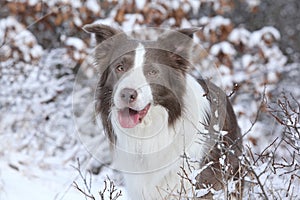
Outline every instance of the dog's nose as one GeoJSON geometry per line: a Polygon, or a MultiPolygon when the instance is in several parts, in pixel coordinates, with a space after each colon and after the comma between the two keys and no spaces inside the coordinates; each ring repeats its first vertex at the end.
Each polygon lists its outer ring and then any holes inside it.
{"type": "Polygon", "coordinates": [[[137,97],[137,95],[138,95],[136,90],[129,88],[125,88],[121,90],[120,96],[123,101],[127,103],[131,103],[135,101],[137,97]]]}

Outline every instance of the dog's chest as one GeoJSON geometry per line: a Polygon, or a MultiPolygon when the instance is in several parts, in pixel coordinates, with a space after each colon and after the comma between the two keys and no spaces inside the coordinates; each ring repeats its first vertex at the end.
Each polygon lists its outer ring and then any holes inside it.
{"type": "Polygon", "coordinates": [[[205,98],[202,96],[204,92],[200,86],[192,79],[188,79],[187,83],[187,92],[184,97],[185,108],[182,115],[173,126],[168,126],[167,120],[168,115],[165,109],[159,106],[152,108],[149,112],[143,123],[134,129],[123,130],[118,128],[117,124],[113,124],[117,138],[117,146],[114,153],[114,166],[124,172],[124,176],[126,188],[133,200],[138,199],[161,199],[169,193],[175,193],[181,188],[181,179],[178,173],[183,162],[182,157],[184,154],[196,160],[201,160],[204,154],[204,146],[198,141],[205,141],[204,135],[200,133],[206,132],[204,127],[206,114],[209,110],[209,105],[205,98]]]}

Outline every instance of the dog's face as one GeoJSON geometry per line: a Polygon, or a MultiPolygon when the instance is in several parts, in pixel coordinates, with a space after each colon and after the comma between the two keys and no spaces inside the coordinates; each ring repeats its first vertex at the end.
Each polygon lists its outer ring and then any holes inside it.
{"type": "MultiPolygon", "coordinates": [[[[197,29],[182,30],[179,32],[172,31],[164,34],[154,41],[141,41],[129,38],[125,33],[104,25],[88,25],[83,28],[89,32],[95,33],[97,41],[99,45],[96,49],[95,53],[96,63],[100,70],[101,76],[97,92],[98,110],[101,114],[104,123],[111,121],[118,124],[122,129],[132,129],[143,124],[145,118],[150,117],[152,113],[157,112],[161,115],[165,115],[169,125],[175,122],[177,118],[181,116],[182,110],[182,98],[185,91],[185,75],[189,67],[188,56],[190,48],[191,36],[197,29]],[[110,120],[108,116],[111,116],[110,120]]],[[[111,124],[107,123],[105,129],[111,129],[111,124]]]]}

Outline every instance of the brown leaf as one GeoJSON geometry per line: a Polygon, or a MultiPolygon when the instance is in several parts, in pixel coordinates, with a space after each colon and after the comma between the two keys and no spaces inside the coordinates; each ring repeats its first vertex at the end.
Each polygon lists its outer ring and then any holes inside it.
{"type": "Polygon", "coordinates": [[[254,146],[257,146],[257,138],[255,138],[251,136],[249,136],[248,139],[254,146]]]}
{"type": "Polygon", "coordinates": [[[56,16],[58,17],[55,18],[54,24],[57,26],[60,26],[62,24],[63,20],[62,14],[61,16],[60,14],[56,16]]]}
{"type": "Polygon", "coordinates": [[[123,7],[121,8],[117,11],[117,13],[115,17],[115,21],[119,23],[120,24],[125,21],[125,8],[123,7]]]}

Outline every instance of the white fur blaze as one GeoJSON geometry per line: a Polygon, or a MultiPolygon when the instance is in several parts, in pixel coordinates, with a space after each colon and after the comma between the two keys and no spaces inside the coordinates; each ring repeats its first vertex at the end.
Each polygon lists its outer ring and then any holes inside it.
{"type": "Polygon", "coordinates": [[[145,55],[146,52],[144,47],[140,42],[135,51],[136,55],[135,53],[134,65],[134,69],[140,68],[142,67],[144,63],[145,55]]]}
{"type": "Polygon", "coordinates": [[[148,82],[147,81],[143,71],[143,68],[145,60],[145,55],[146,51],[144,47],[140,42],[139,44],[135,50],[134,65],[132,69],[125,74],[124,75],[124,76],[117,85],[116,91],[114,96],[114,100],[115,106],[119,109],[121,109],[127,106],[120,98],[120,93],[124,88],[128,88],[133,89],[137,91],[137,98],[135,102],[131,105],[133,110],[140,110],[144,109],[147,105],[153,101],[152,93],[151,88],[148,82]]]}

